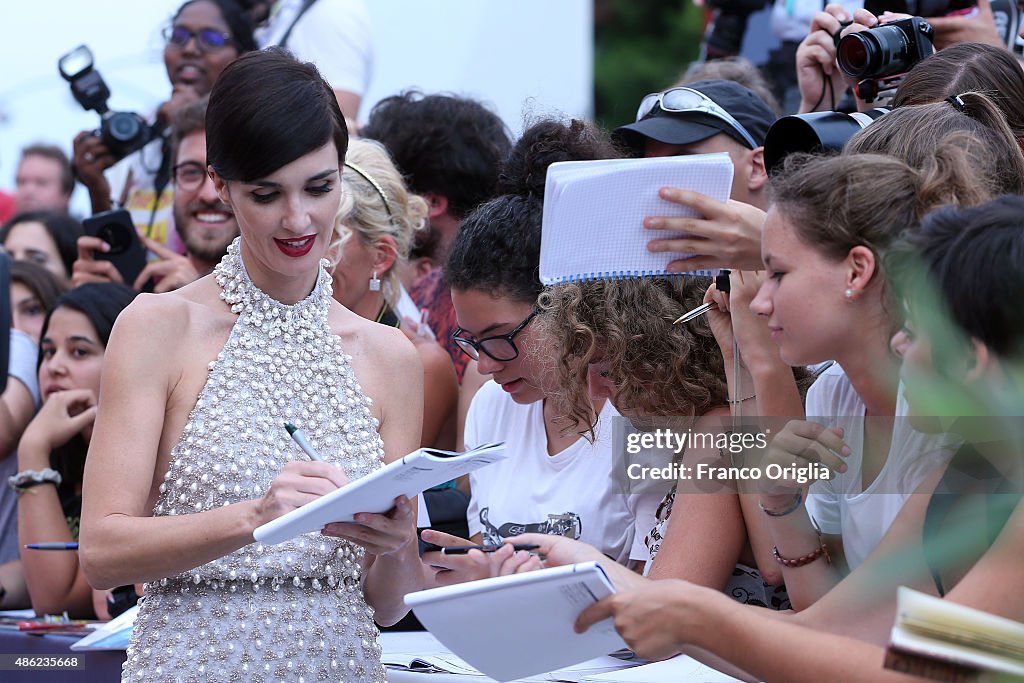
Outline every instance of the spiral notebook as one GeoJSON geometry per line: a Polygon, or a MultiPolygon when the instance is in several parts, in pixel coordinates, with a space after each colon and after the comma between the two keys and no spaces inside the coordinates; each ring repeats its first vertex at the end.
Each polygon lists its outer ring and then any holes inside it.
{"type": "Polygon", "coordinates": [[[610,618],[597,623],[584,633],[575,633],[573,626],[578,615],[586,608],[616,591],[598,562],[586,562],[440,587],[407,594],[404,600],[425,627],[448,649],[476,669],[498,681],[510,681],[551,671],[615,652],[626,646],[610,618]]]}
{"type": "MultiPolygon", "coordinates": [[[[648,216],[699,216],[695,211],[660,198],[658,193],[661,187],[678,187],[698,192],[722,202],[729,201],[734,167],[727,153],[656,158],[558,162],[551,165],[547,173],[543,213],[540,279],[546,285],[582,280],[664,275],[669,262],[688,256],[680,253],[651,253],[646,248],[651,239],[678,237],[683,234],[643,229],[643,219],[648,216]]],[[[717,271],[695,271],[690,274],[715,275],[717,271]]]]}

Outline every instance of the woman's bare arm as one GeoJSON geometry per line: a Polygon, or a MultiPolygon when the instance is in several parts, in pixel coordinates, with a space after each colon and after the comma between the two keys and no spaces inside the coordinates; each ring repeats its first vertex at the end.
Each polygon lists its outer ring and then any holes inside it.
{"type": "Polygon", "coordinates": [[[87,460],[84,485],[80,559],[90,583],[98,589],[148,581],[181,573],[223,556],[251,542],[254,528],[347,482],[340,468],[320,462],[289,462],[264,497],[187,515],[151,516],[151,492],[159,475],[157,466],[165,413],[171,400],[189,400],[173,394],[185,364],[182,355],[189,353],[196,342],[185,301],[174,293],[156,296],[140,295],[119,317],[107,345],[98,415],[87,460]]]}

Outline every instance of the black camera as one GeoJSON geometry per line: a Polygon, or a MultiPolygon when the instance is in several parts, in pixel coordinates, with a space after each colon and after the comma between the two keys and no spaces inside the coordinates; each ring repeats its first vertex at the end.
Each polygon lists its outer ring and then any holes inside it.
{"type": "Polygon", "coordinates": [[[865,80],[877,80],[905,73],[918,62],[934,53],[932,26],[919,16],[889,23],[843,37],[839,42],[837,52],[837,61],[840,68],[849,76],[865,80]]]}
{"type": "Polygon", "coordinates": [[[764,146],[764,159],[769,175],[781,170],[785,157],[794,152],[813,153],[839,153],[855,133],[889,112],[887,108],[876,108],[867,111],[850,114],[839,112],[817,112],[786,116],[779,119],[770,127],[766,135],[764,146]]]}
{"type": "Polygon", "coordinates": [[[70,84],[72,93],[83,109],[96,111],[101,117],[101,125],[98,135],[116,161],[142,148],[152,140],[162,135],[164,127],[159,124],[150,126],[144,118],[133,112],[120,112],[110,111],[107,104],[110,94],[109,89],[99,72],[93,68],[93,55],[87,46],[81,45],[62,56],[58,61],[59,71],[70,84]]]}

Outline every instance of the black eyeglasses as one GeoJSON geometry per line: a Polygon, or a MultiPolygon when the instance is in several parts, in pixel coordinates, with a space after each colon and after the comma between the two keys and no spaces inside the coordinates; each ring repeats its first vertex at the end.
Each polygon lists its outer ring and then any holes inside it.
{"type": "Polygon", "coordinates": [[[505,362],[517,359],[519,351],[514,342],[514,337],[524,329],[527,325],[540,311],[534,309],[527,318],[508,334],[489,337],[479,340],[468,339],[459,335],[464,331],[460,328],[456,329],[451,338],[467,356],[474,360],[478,360],[482,352],[495,361],[505,362]]]}
{"type": "Polygon", "coordinates": [[[191,161],[187,161],[173,167],[172,172],[176,187],[185,191],[193,191],[202,186],[208,176],[205,168],[197,162],[191,161]]]}
{"type": "Polygon", "coordinates": [[[219,49],[223,48],[232,42],[231,34],[221,32],[212,28],[205,28],[195,32],[183,26],[171,26],[164,29],[163,35],[167,42],[178,47],[184,47],[194,36],[201,48],[219,49]]]}

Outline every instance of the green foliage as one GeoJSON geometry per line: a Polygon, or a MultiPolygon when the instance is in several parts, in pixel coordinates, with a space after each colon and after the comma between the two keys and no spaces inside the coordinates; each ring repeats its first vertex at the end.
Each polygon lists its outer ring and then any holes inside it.
{"type": "Polygon", "coordinates": [[[675,82],[689,64],[698,57],[703,23],[703,10],[694,6],[690,0],[595,0],[595,117],[598,123],[609,130],[632,121],[641,98],[647,93],[663,89],[675,82]]]}

